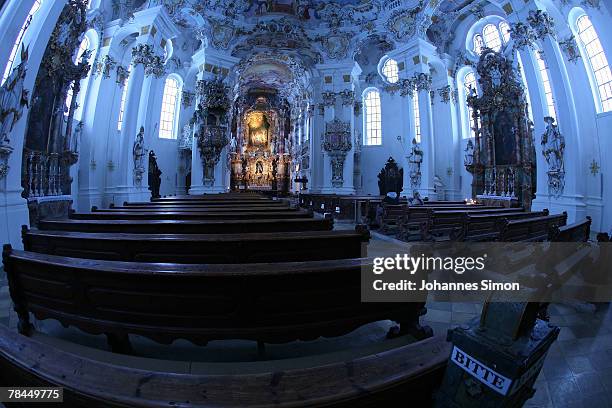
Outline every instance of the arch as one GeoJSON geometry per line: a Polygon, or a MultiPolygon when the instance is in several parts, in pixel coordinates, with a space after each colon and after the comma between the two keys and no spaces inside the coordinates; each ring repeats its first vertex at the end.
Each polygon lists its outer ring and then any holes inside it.
{"type": "Polygon", "coordinates": [[[370,87],[370,88],[365,89],[362,95],[364,110],[364,132],[363,130],[364,138],[364,145],[382,145],[381,103],[380,92],[377,88],[370,87]]]}
{"type": "Polygon", "coordinates": [[[177,135],[178,121],[180,105],[180,96],[183,82],[180,76],[176,74],[171,74],[165,79],[160,117],[159,134],[159,138],[168,139],[176,139],[177,135]]]}

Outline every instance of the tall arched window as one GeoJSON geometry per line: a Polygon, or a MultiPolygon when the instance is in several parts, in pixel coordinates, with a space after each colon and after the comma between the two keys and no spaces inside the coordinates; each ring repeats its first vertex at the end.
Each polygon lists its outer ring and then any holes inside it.
{"type": "Polygon", "coordinates": [[[474,130],[476,126],[473,115],[473,110],[467,102],[467,98],[473,91],[478,93],[477,86],[476,78],[474,72],[470,71],[465,75],[464,80],[464,85],[465,103],[467,115],[467,119],[466,123],[468,123],[470,128],[470,132],[468,134],[473,137],[475,137],[475,130],[474,130]]]}
{"type": "Polygon", "coordinates": [[[34,14],[40,9],[41,4],[41,0],[36,0],[30,10],[26,19],[19,32],[10,54],[3,76],[2,81],[2,86],[11,73],[14,63],[21,46],[25,34],[30,26],[33,19],[34,14]]]}
{"type": "Polygon", "coordinates": [[[503,39],[504,43],[508,43],[510,41],[511,37],[510,28],[509,24],[505,21],[501,21],[499,25],[499,30],[503,39]]]}
{"type": "Polygon", "coordinates": [[[161,112],[159,137],[167,139],[176,139],[176,126],[178,109],[179,103],[178,103],[180,87],[179,82],[173,77],[171,76],[166,79],[163,96],[161,112]]]}
{"type": "Polygon", "coordinates": [[[364,99],[364,118],[365,136],[364,145],[382,145],[381,105],[380,100],[380,92],[376,89],[370,89],[365,92],[363,99],[364,99]]]}
{"type": "Polygon", "coordinates": [[[399,78],[399,70],[397,61],[389,57],[385,62],[382,68],[382,72],[388,82],[393,84],[398,82],[399,78]]]}
{"type": "Polygon", "coordinates": [[[552,89],[548,68],[542,52],[536,50],[534,54],[535,54],[536,59],[540,73],[544,95],[547,107],[547,115],[556,119],[557,118],[555,102],[552,89]]]}
{"type": "Polygon", "coordinates": [[[599,104],[602,112],[607,112],[612,110],[612,74],[604,51],[596,31],[587,15],[581,15],[576,22],[578,35],[588,58],[589,63],[597,88],[597,93],[599,97],[599,104]]]}
{"type": "Polygon", "coordinates": [[[129,79],[131,74],[132,65],[130,64],[128,68],[128,72],[123,82],[122,87],[122,92],[121,99],[120,103],[119,116],[117,124],[117,130],[121,132],[123,123],[126,104],[127,95],[129,79]]]}
{"type": "Polygon", "coordinates": [[[497,52],[501,49],[502,44],[500,34],[497,27],[492,24],[487,24],[483,30],[483,35],[484,41],[487,47],[497,52]]]}
{"type": "Polygon", "coordinates": [[[415,138],[418,144],[421,142],[421,131],[420,114],[419,101],[418,92],[414,91],[412,95],[412,100],[413,114],[415,133],[415,138]]]}

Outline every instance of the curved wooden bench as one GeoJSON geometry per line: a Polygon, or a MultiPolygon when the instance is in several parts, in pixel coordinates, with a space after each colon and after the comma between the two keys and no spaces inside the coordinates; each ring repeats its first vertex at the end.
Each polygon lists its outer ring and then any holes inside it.
{"type": "Polygon", "coordinates": [[[396,348],[383,352],[329,364],[297,369],[269,370],[251,374],[225,375],[178,373],[135,368],[93,360],[20,335],[0,326],[0,379],[3,383],[17,386],[64,387],[64,403],[71,407],[100,408],[134,406],[143,407],[194,406],[237,407],[272,407],[283,408],[307,406],[354,407],[392,406],[399,401],[408,401],[415,406],[428,406],[434,389],[439,385],[450,353],[450,344],[440,336],[396,348]]]}
{"type": "Polygon", "coordinates": [[[546,208],[545,210],[532,212],[514,212],[499,214],[472,214],[468,213],[464,214],[464,219],[462,225],[451,232],[450,236],[450,240],[463,241],[478,242],[494,240],[498,240],[500,232],[506,220],[524,219],[537,217],[548,216],[549,212],[546,208]]]}
{"type": "Polygon", "coordinates": [[[349,258],[362,257],[362,244],[369,240],[369,230],[351,231],[312,231],[236,234],[153,234],[149,235],[118,233],[87,233],[64,231],[51,231],[29,230],[24,225],[22,233],[24,248],[29,251],[48,254],[80,258],[147,262],[196,263],[284,262],[349,258]]]}
{"type": "Polygon", "coordinates": [[[418,338],[431,337],[431,329],[419,325],[419,317],[425,313],[424,303],[377,303],[361,302],[361,267],[372,262],[363,258],[321,261],[247,264],[197,265],[96,261],[56,256],[14,250],[6,244],[3,251],[4,268],[8,277],[11,297],[19,319],[19,331],[23,334],[30,334],[29,311],[39,319],[51,318],[91,333],[107,335],[114,350],[125,352],[130,351],[128,334],[138,334],[164,344],[183,338],[200,345],[217,339],[244,339],[275,343],[339,336],[348,333],[365,324],[383,320],[392,320],[400,324],[399,334],[411,334],[418,338]]]}
{"type": "Polygon", "coordinates": [[[565,226],[556,226],[550,231],[549,240],[556,242],[587,242],[590,238],[590,229],[592,221],[591,217],[587,216],[585,220],[565,226]]]}
{"type": "Polygon", "coordinates": [[[70,214],[70,219],[99,219],[103,220],[124,219],[134,220],[141,219],[190,220],[211,220],[234,219],[246,220],[249,219],[275,219],[298,218],[313,218],[313,212],[300,210],[298,211],[278,211],[256,212],[247,211],[243,212],[225,212],[221,211],[207,212],[171,212],[161,211],[152,213],[146,212],[115,212],[107,213],[103,212],[85,213],[74,213],[70,214]]]}
{"type": "Polygon", "coordinates": [[[320,231],[333,230],[333,219],[294,218],[295,219],[271,219],[233,220],[206,220],[202,221],[194,220],[72,220],[68,219],[39,221],[38,226],[39,230],[73,231],[78,232],[103,232],[126,233],[155,234],[213,234],[269,232],[306,231],[320,231]]]}

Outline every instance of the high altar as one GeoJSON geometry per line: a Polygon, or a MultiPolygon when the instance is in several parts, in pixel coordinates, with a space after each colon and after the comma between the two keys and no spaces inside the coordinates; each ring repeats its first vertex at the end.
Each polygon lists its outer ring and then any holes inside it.
{"type": "Polygon", "coordinates": [[[289,187],[289,166],[290,162],[289,145],[289,135],[283,110],[272,106],[268,98],[264,96],[258,96],[253,105],[246,108],[241,109],[237,116],[239,121],[236,125],[236,134],[232,138],[230,149],[232,168],[232,189],[267,190],[287,191],[289,187]]]}

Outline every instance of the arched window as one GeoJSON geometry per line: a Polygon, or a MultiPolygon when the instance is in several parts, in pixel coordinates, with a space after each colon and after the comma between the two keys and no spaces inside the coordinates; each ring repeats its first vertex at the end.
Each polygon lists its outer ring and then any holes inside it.
{"type": "Polygon", "coordinates": [[[123,123],[126,104],[127,95],[129,79],[131,74],[132,65],[130,64],[128,68],[128,72],[123,82],[122,87],[122,92],[120,104],[119,115],[117,126],[117,130],[121,132],[123,123]]]}
{"type": "Polygon", "coordinates": [[[482,37],[480,34],[476,34],[478,35],[475,35],[473,40],[474,44],[473,50],[476,54],[480,55],[482,52],[483,47],[484,49],[484,42],[482,37]]]}
{"type": "Polygon", "coordinates": [[[180,87],[179,82],[174,77],[170,76],[166,80],[164,88],[160,121],[160,126],[159,137],[167,139],[176,139],[176,127],[178,108],[179,104],[178,102],[180,87]]]}
{"type": "Polygon", "coordinates": [[[484,41],[487,47],[497,52],[501,49],[502,44],[500,34],[496,26],[492,24],[487,24],[483,30],[483,35],[484,41]]]}
{"type": "Polygon", "coordinates": [[[25,34],[30,26],[33,19],[34,14],[40,9],[41,5],[41,0],[36,0],[31,8],[25,21],[20,30],[16,40],[11,51],[3,76],[2,81],[2,86],[11,73],[14,63],[21,46],[25,34]]]}
{"type": "Polygon", "coordinates": [[[389,58],[385,62],[382,68],[383,75],[388,82],[392,84],[397,83],[399,79],[399,73],[398,64],[396,60],[389,58]]]}
{"type": "Polygon", "coordinates": [[[602,112],[607,112],[612,110],[612,74],[604,51],[596,31],[590,19],[587,15],[581,15],[576,22],[578,35],[586,53],[593,76],[597,87],[597,91],[602,112]]]}
{"type": "Polygon", "coordinates": [[[539,70],[546,103],[547,107],[547,115],[556,119],[557,117],[555,103],[548,68],[545,61],[542,51],[535,50],[535,55],[539,70]]]}
{"type": "Polygon", "coordinates": [[[476,78],[474,72],[470,71],[465,75],[464,80],[464,88],[465,100],[467,116],[468,116],[466,121],[469,125],[470,129],[469,135],[475,138],[475,123],[473,115],[473,109],[468,105],[467,100],[468,96],[474,92],[478,94],[476,78]]]}
{"type": "Polygon", "coordinates": [[[516,52],[517,63],[517,67],[520,75],[525,92],[525,96],[527,100],[528,104],[528,113],[529,117],[533,122],[533,116],[530,93],[527,81],[523,67],[522,57],[521,59],[520,53],[516,52]]]}
{"type": "Polygon", "coordinates": [[[366,91],[363,98],[364,100],[364,105],[365,114],[364,116],[365,138],[364,145],[382,145],[382,139],[381,112],[380,94],[377,89],[371,89],[366,91]]]}
{"type": "Polygon", "coordinates": [[[412,100],[413,114],[415,133],[415,138],[418,143],[422,142],[421,141],[421,131],[420,114],[419,101],[418,92],[414,91],[412,95],[412,100]]]}
{"type": "Polygon", "coordinates": [[[503,39],[504,43],[508,43],[509,42],[511,37],[510,28],[509,24],[505,21],[501,21],[499,25],[499,30],[503,39]]]}

